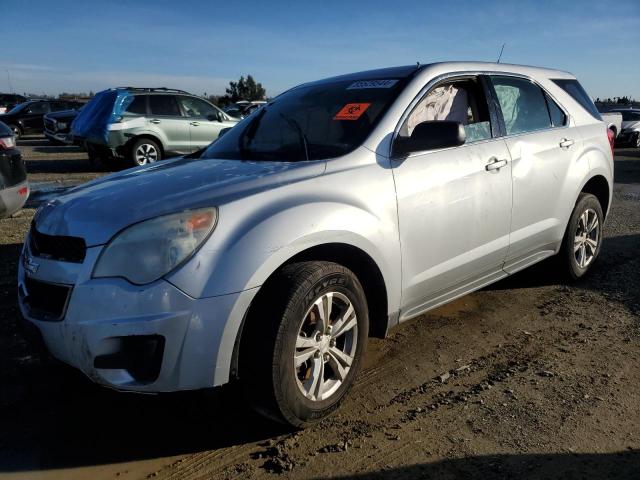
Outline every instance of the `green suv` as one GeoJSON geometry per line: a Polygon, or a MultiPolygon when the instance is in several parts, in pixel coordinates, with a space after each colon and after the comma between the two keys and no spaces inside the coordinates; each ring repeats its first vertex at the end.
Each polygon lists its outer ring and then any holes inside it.
{"type": "Polygon", "coordinates": [[[120,87],[99,92],[77,116],[72,125],[72,134],[75,142],[85,146],[92,161],[107,162],[116,159],[124,159],[132,165],[142,165],[160,160],[173,155],[183,155],[202,149],[218,138],[221,132],[234,126],[239,120],[228,115],[204,99],[180,90],[161,88],[142,88],[120,87]]]}

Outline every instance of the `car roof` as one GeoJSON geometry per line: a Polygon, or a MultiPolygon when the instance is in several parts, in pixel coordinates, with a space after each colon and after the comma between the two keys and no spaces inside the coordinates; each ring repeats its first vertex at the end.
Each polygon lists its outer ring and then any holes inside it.
{"type": "Polygon", "coordinates": [[[306,86],[325,83],[331,83],[339,81],[348,81],[408,78],[421,72],[430,71],[452,72],[465,71],[478,71],[502,73],[511,73],[534,77],[541,76],[548,78],[567,79],[576,79],[571,73],[561,70],[522,65],[501,63],[483,62],[451,61],[453,62],[441,62],[400,66],[363,71],[331,77],[304,84],[306,86]]]}

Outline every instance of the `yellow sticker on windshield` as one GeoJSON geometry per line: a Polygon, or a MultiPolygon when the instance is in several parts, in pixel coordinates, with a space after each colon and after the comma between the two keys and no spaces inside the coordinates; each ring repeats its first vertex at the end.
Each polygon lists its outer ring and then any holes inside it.
{"type": "Polygon", "coordinates": [[[335,115],[334,120],[357,120],[368,108],[372,104],[368,103],[348,103],[335,115]]]}

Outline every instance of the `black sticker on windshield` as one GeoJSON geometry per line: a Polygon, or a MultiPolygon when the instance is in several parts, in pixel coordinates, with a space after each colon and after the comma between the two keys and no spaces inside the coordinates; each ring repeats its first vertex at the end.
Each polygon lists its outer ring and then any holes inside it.
{"type": "Polygon", "coordinates": [[[398,81],[397,79],[380,79],[378,80],[365,80],[357,81],[348,86],[346,90],[361,89],[368,89],[390,88],[394,86],[398,81]]]}

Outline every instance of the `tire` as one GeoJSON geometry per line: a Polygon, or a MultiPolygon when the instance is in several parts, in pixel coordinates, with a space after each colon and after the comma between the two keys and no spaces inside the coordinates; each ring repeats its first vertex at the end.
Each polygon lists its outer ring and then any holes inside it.
{"type": "Polygon", "coordinates": [[[141,166],[149,163],[153,163],[162,159],[162,151],[157,142],[148,138],[141,138],[134,141],[129,151],[129,163],[135,166],[141,166]]]}
{"type": "Polygon", "coordinates": [[[369,323],[366,299],[362,286],[356,276],[348,269],[335,263],[311,261],[292,264],[286,267],[263,288],[253,305],[243,332],[240,347],[240,380],[247,401],[257,412],[271,419],[298,428],[306,427],[327,417],[338,407],[351,387],[360,368],[366,347],[369,323]],[[321,308],[325,312],[331,298],[331,305],[328,328],[319,328],[322,323],[321,308]]]}
{"type": "Polygon", "coordinates": [[[16,141],[21,138],[22,132],[22,131],[20,127],[16,125],[12,124],[8,127],[12,130],[15,137],[16,141]]]}
{"type": "Polygon", "coordinates": [[[604,216],[599,200],[593,194],[581,193],[571,215],[565,234],[559,256],[564,270],[571,279],[577,279],[585,275],[595,261],[600,252],[602,241],[602,229],[604,216]]]}
{"type": "Polygon", "coordinates": [[[89,159],[89,163],[93,170],[100,171],[105,171],[107,168],[107,163],[105,159],[101,156],[99,152],[89,144],[85,144],[84,148],[86,151],[89,159]]]}

